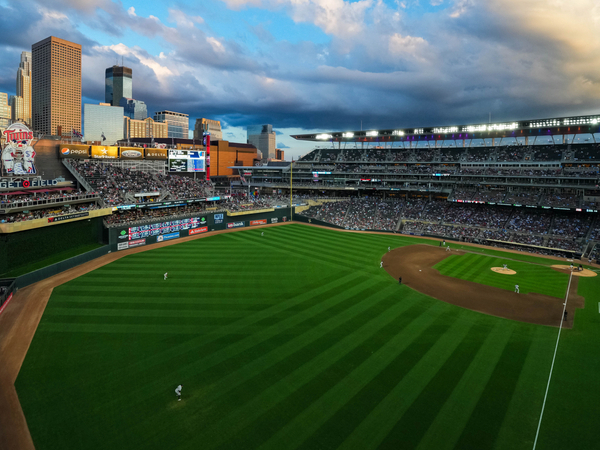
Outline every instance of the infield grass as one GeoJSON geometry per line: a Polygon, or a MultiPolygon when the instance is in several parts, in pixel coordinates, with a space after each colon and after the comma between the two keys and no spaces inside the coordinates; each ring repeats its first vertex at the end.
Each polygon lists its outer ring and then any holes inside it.
{"type": "MultiPolygon", "coordinates": [[[[395,282],[378,264],[387,248],[429,241],[390,235],[355,234],[291,224],[276,227],[228,233],[130,255],[54,289],[16,383],[19,396],[37,449],[363,449],[528,449],[532,447],[558,330],[484,315],[429,298],[395,282]],[[182,402],[177,402],[173,389],[183,382],[182,402]]],[[[598,305],[587,301],[585,311],[577,311],[574,330],[564,330],[555,368],[556,386],[549,394],[548,424],[542,428],[543,449],[586,448],[596,430],[598,347],[598,305]],[[570,395],[565,395],[559,383],[568,383],[570,395]]],[[[560,297],[566,291],[559,278],[548,284],[547,274],[526,263],[522,270],[534,270],[523,283],[524,289],[542,289],[545,294],[560,297]]],[[[599,295],[598,278],[581,280],[586,295],[599,295]]],[[[450,267],[446,270],[488,284],[476,271],[450,267]]]]}
{"type": "MultiPolygon", "coordinates": [[[[530,292],[561,298],[565,298],[569,275],[564,273],[558,272],[547,266],[532,262],[515,261],[510,259],[488,255],[467,253],[463,255],[453,255],[448,257],[434,266],[441,274],[511,291],[515,291],[515,285],[519,285],[520,294],[526,294],[530,292]],[[516,271],[516,274],[509,275],[492,271],[492,267],[502,267],[505,263],[509,269],[516,271]]],[[[552,263],[559,263],[559,261],[552,261],[552,263]]]]}

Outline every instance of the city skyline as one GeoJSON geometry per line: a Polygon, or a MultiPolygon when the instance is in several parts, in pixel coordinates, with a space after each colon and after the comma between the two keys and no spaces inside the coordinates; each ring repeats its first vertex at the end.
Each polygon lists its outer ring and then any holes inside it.
{"type": "Polygon", "coordinates": [[[600,5],[590,0],[558,2],[499,0],[478,3],[470,0],[392,1],[309,0],[299,3],[288,0],[229,0],[197,3],[185,0],[177,2],[88,0],[80,2],[23,0],[18,6],[0,1],[3,66],[0,70],[0,91],[15,94],[14,77],[21,52],[30,50],[32,44],[51,35],[82,44],[82,103],[98,103],[104,99],[104,70],[116,63],[131,67],[136,75],[134,98],[147,102],[149,114],[166,109],[189,114],[191,124],[200,116],[222,121],[224,139],[245,143],[245,127],[252,124],[272,124],[277,133],[277,143],[290,157],[308,152],[309,147],[290,139],[289,135],[322,131],[369,129],[487,122],[490,112],[494,121],[596,113],[600,92],[600,64],[595,56],[600,45],[600,33],[593,24],[600,19],[600,5]],[[17,17],[28,17],[27,26],[16,28],[17,17]]]}

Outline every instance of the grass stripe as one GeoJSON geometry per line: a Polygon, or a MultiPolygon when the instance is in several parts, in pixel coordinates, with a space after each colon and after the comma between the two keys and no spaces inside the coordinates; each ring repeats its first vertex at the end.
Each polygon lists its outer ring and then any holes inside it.
{"type": "Polygon", "coordinates": [[[491,376],[472,414],[456,444],[456,449],[477,449],[492,448],[498,434],[507,410],[532,342],[532,331],[528,328],[523,335],[513,332],[499,359],[491,376]]]}
{"type": "Polygon", "coordinates": [[[434,448],[438,450],[450,450],[455,448],[455,444],[462,432],[492,374],[495,367],[507,343],[512,331],[511,324],[498,321],[490,331],[482,345],[443,405],[439,409],[436,416],[416,448],[420,450],[426,450],[434,448]]]}

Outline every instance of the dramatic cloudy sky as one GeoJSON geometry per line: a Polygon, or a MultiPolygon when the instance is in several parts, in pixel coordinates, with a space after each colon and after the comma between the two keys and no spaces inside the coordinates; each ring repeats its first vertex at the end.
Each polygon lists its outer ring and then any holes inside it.
{"type": "Polygon", "coordinates": [[[352,130],[367,129],[487,122],[489,112],[494,120],[525,119],[600,112],[600,1],[594,0],[95,0],[0,0],[0,91],[15,93],[14,77],[21,50],[30,50],[32,43],[52,35],[83,44],[83,102],[104,101],[104,69],[122,58],[134,72],[134,97],[146,101],[151,112],[165,108],[190,114],[191,122],[202,116],[222,120],[227,140],[245,142],[245,125],[271,123],[278,132],[278,143],[290,156],[305,153],[308,148],[290,138],[290,134],[326,130],[352,130]]]}

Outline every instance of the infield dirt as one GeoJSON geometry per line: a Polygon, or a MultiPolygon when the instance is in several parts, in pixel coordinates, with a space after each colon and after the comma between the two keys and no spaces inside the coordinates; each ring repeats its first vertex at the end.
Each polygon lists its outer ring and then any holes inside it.
{"type": "MultiPolygon", "coordinates": [[[[451,254],[460,256],[465,252],[458,251],[446,252],[444,248],[419,244],[399,248],[387,253],[383,256],[384,269],[395,279],[402,278],[402,283],[422,293],[442,301],[487,314],[518,321],[551,326],[559,326],[562,316],[564,299],[532,293],[519,294],[502,289],[442,275],[433,267],[451,254]]],[[[584,308],[584,299],[577,295],[577,278],[573,277],[571,284],[567,309],[569,320],[563,323],[563,327],[572,328],[575,308],[584,308]]]]}

